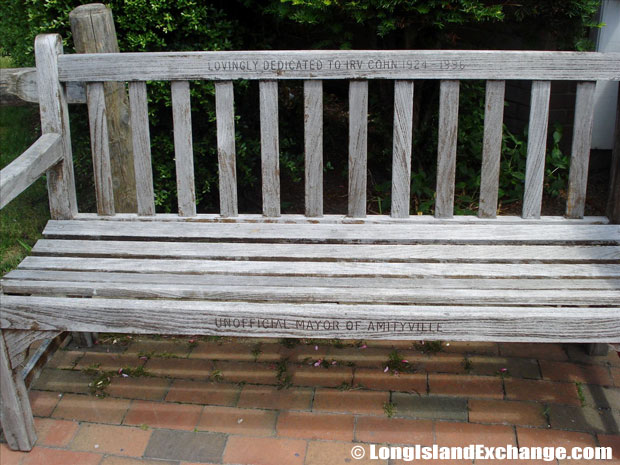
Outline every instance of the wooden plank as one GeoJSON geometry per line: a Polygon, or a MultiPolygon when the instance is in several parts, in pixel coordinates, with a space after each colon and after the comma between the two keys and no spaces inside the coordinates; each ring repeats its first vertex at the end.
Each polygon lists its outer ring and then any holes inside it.
{"type": "Polygon", "coordinates": [[[141,241],[71,240],[41,239],[33,247],[32,254],[46,256],[141,258],[190,258],[208,260],[282,260],[372,262],[412,262],[499,263],[590,263],[615,262],[620,264],[620,246],[540,246],[520,245],[390,245],[346,244],[261,244],[224,242],[218,243],[204,243],[141,241]]]}
{"type": "Polygon", "coordinates": [[[20,329],[30,327],[35,320],[42,329],[129,333],[188,334],[246,336],[376,339],[421,339],[548,342],[592,342],[617,341],[620,336],[620,321],[617,308],[594,307],[590,308],[552,307],[511,307],[379,305],[297,304],[152,300],[99,299],[5,296],[0,304],[3,317],[0,321],[2,328],[20,329]]]}
{"type": "Polygon", "coordinates": [[[262,185],[263,215],[267,217],[276,217],[280,216],[280,194],[279,147],[278,114],[278,85],[276,81],[259,81],[260,97],[260,117],[261,139],[262,185]]]}
{"type": "Polygon", "coordinates": [[[310,217],[323,217],[323,90],[322,81],[314,81],[306,80],[304,84],[304,126],[305,170],[305,216],[310,217]]]}
{"type": "Polygon", "coordinates": [[[114,206],[114,196],[111,170],[107,123],[104,90],[103,83],[98,82],[87,84],[87,94],[91,147],[97,205],[97,211],[99,215],[114,215],[115,211],[114,206]]]}
{"type": "Polygon", "coordinates": [[[231,218],[223,218],[218,214],[198,214],[194,217],[180,217],[175,214],[160,213],[153,217],[141,217],[134,214],[118,214],[113,217],[99,217],[95,214],[89,213],[79,213],[75,219],[86,221],[96,220],[107,221],[152,222],[171,222],[230,223],[263,223],[286,224],[354,224],[360,225],[371,224],[433,224],[437,225],[448,224],[553,224],[591,225],[598,224],[603,225],[611,223],[606,216],[586,216],[580,219],[568,219],[563,216],[543,216],[539,219],[530,219],[512,215],[502,215],[493,219],[481,218],[471,215],[458,215],[451,218],[439,218],[429,215],[414,215],[407,218],[394,218],[388,215],[370,215],[362,219],[349,217],[345,215],[328,214],[318,218],[309,218],[304,215],[296,214],[286,214],[276,218],[267,218],[260,214],[241,214],[237,217],[231,218]]]}
{"type": "Polygon", "coordinates": [[[454,279],[437,278],[369,277],[346,277],[342,278],[311,276],[260,276],[208,274],[196,275],[169,273],[134,273],[67,271],[15,269],[2,278],[3,285],[19,280],[28,282],[41,281],[62,281],[100,283],[142,284],[159,285],[230,286],[252,286],[311,287],[387,289],[431,289],[438,290],[461,289],[545,290],[569,289],[574,290],[620,290],[620,278],[559,279],[553,278],[521,279],[517,278],[483,279],[462,278],[454,279]]]}
{"type": "Polygon", "coordinates": [[[480,188],[480,199],[478,216],[485,218],[495,218],[498,204],[498,198],[500,163],[502,144],[503,121],[505,89],[505,81],[487,81],[486,88],[484,131],[480,188]]]}
{"type": "Polygon", "coordinates": [[[19,370],[12,369],[10,363],[8,352],[3,335],[0,332],[0,393],[1,397],[0,408],[0,420],[2,424],[4,435],[9,446],[12,450],[30,451],[34,445],[37,439],[34,426],[33,417],[27,391],[19,370]]]}
{"type": "Polygon", "coordinates": [[[547,137],[549,106],[551,86],[550,81],[534,81],[532,83],[527,154],[524,196],[522,214],[523,218],[539,218],[541,210],[547,137]]]}
{"type": "Polygon", "coordinates": [[[37,75],[41,122],[41,130],[42,134],[51,133],[60,134],[62,138],[63,162],[49,170],[47,174],[48,193],[51,219],[71,219],[77,214],[77,205],[73,167],[68,109],[64,87],[60,85],[58,73],[58,58],[62,53],[62,38],[57,34],[45,34],[36,36],[35,43],[35,59],[37,66],[37,75]]]}
{"type": "Polygon", "coordinates": [[[59,333],[52,331],[32,331],[10,330],[4,330],[4,336],[12,369],[18,369],[25,359],[25,351],[35,342],[56,337],[59,333]]]}
{"type": "Polygon", "coordinates": [[[215,82],[216,104],[217,140],[218,150],[219,182],[220,208],[220,215],[224,217],[233,217],[238,215],[237,185],[236,176],[235,128],[234,117],[234,103],[233,84],[231,81],[215,82]]]}
{"type": "Polygon", "coordinates": [[[50,220],[42,234],[47,238],[79,238],[151,240],[158,238],[162,240],[214,242],[283,242],[306,243],[322,242],[329,243],[369,243],[432,244],[448,243],[459,244],[483,244],[506,245],[512,244],[563,245],[577,244],[588,245],[612,245],[620,243],[620,225],[524,224],[444,224],[439,227],[435,224],[369,224],[362,227],[355,224],[312,224],[230,223],[189,223],[180,228],[176,222],[154,222],[146,229],[141,222],[106,221],[50,220]]]}
{"type": "Polygon", "coordinates": [[[7,166],[0,171],[0,209],[16,197],[47,171],[63,159],[64,155],[62,151],[62,139],[59,134],[49,133],[44,134],[22,154],[7,166]]]}
{"type": "Polygon", "coordinates": [[[107,258],[55,257],[30,256],[24,259],[20,265],[20,269],[70,271],[199,274],[256,275],[283,276],[363,277],[442,278],[519,278],[523,279],[538,278],[620,278],[620,266],[616,264],[547,264],[463,263],[456,266],[451,263],[383,263],[345,262],[241,261],[218,260],[168,259],[129,259],[107,258]]]}
{"type": "Polygon", "coordinates": [[[453,217],[456,161],[456,154],[458,127],[459,81],[443,80],[440,85],[439,127],[438,142],[437,183],[435,209],[435,216],[441,218],[453,217]]]}
{"type": "Polygon", "coordinates": [[[349,86],[349,145],[348,151],[349,155],[348,170],[348,216],[355,218],[366,218],[367,163],[367,129],[368,107],[368,81],[350,81],[349,86]]]}
{"type": "Polygon", "coordinates": [[[546,290],[519,289],[515,290],[497,289],[452,289],[446,293],[440,293],[431,288],[403,289],[320,287],[247,286],[168,284],[136,283],[118,283],[8,280],[2,284],[8,293],[44,296],[60,296],[110,298],[196,299],[210,301],[281,302],[301,303],[318,302],[336,302],[350,304],[368,304],[377,303],[431,305],[488,305],[505,306],[528,305],[544,306],[551,305],[577,306],[581,305],[588,306],[595,302],[597,306],[620,305],[620,290],[574,290],[570,289],[546,290]]]}
{"type": "Polygon", "coordinates": [[[171,81],[174,133],[175,160],[177,183],[178,209],[180,216],[196,216],[196,208],[193,158],[190,94],[188,81],[171,81]]]}
{"type": "Polygon", "coordinates": [[[577,86],[575,114],[574,118],[572,146],[566,212],[567,218],[580,218],[584,215],[589,162],[594,108],[594,97],[596,82],[579,82],[577,86]]]}
{"type": "MultiPolygon", "coordinates": [[[[35,103],[39,103],[39,95],[37,83],[37,70],[32,66],[27,68],[4,68],[0,74],[0,99],[4,105],[4,99],[12,96],[24,102],[35,103]]],[[[74,82],[66,84],[66,100],[68,104],[81,103],[86,103],[86,95],[85,84],[82,82],[74,82]]]]}
{"type": "Polygon", "coordinates": [[[134,164],[138,215],[147,216],[155,215],[153,180],[151,157],[151,148],[148,113],[148,109],[146,85],[144,82],[130,82],[129,87],[130,109],[134,164]]]}
{"type": "Polygon", "coordinates": [[[620,224],[620,82],[618,85],[618,96],[614,134],[614,140],[611,160],[609,192],[606,211],[611,223],[620,224]]]}
{"type": "Polygon", "coordinates": [[[392,186],[391,217],[404,218],[409,217],[410,201],[411,160],[412,144],[413,102],[414,85],[412,81],[405,81],[397,80],[394,84],[393,164],[392,169],[392,186]]]}
{"type": "Polygon", "coordinates": [[[76,81],[109,80],[113,81],[195,79],[221,80],[242,79],[367,79],[374,78],[397,79],[486,79],[505,80],[516,79],[539,80],[620,80],[620,53],[547,52],[529,51],[396,50],[390,51],[366,50],[315,50],[311,51],[231,51],[209,52],[167,52],[67,55],[59,59],[61,81],[76,81]]]}

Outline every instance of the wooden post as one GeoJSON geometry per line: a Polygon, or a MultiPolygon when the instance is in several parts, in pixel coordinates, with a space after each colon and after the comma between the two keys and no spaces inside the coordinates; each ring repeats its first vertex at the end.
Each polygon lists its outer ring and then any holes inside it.
{"type": "Polygon", "coordinates": [[[615,125],[614,140],[611,163],[610,176],[610,184],[607,208],[607,215],[611,223],[616,224],[620,224],[620,83],[618,83],[618,100],[615,125]]]}
{"type": "MultiPolygon", "coordinates": [[[[104,85],[110,155],[115,211],[119,213],[137,213],[136,187],[132,139],[130,123],[129,102],[124,82],[109,82],[104,85]]],[[[95,3],[80,6],[71,11],[69,15],[75,48],[77,53],[119,53],[119,48],[111,10],[102,4],[95,3]]]]}

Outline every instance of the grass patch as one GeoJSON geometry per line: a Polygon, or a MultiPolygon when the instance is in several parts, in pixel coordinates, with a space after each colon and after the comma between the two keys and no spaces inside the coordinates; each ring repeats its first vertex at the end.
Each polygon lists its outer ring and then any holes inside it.
{"type": "Polygon", "coordinates": [[[385,402],[383,405],[383,409],[385,414],[388,418],[392,418],[395,414],[396,412],[396,406],[394,403],[390,402],[385,402]]]}

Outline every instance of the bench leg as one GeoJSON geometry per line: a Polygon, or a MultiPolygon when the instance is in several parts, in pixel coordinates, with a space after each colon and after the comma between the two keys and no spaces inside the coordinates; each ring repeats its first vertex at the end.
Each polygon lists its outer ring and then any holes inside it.
{"type": "Polygon", "coordinates": [[[604,356],[608,354],[609,344],[605,343],[590,343],[586,345],[586,350],[588,354],[588,355],[595,356],[604,356]]]}
{"type": "Polygon", "coordinates": [[[36,436],[31,408],[26,387],[19,368],[12,368],[3,334],[0,335],[0,419],[6,440],[11,450],[30,451],[36,442],[36,436]]]}

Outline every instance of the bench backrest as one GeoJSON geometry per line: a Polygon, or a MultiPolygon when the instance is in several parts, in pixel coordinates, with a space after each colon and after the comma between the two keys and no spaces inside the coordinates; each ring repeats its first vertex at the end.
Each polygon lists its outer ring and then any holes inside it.
{"type": "MultiPolygon", "coordinates": [[[[305,214],[309,217],[323,216],[323,130],[322,81],[328,79],[349,80],[349,169],[348,216],[355,218],[366,217],[368,79],[394,79],[394,118],[391,217],[402,218],[409,216],[414,79],[440,80],[439,123],[435,216],[439,218],[453,217],[459,97],[459,81],[465,79],[486,79],[486,96],[479,211],[479,217],[495,218],[497,208],[505,80],[532,80],[524,196],[522,214],[523,218],[540,218],[541,211],[551,80],[578,81],[566,213],[567,218],[582,218],[584,211],[596,80],[620,80],[620,54],[567,52],[469,51],[276,51],[125,53],[61,55],[58,35],[45,35],[37,37],[36,50],[42,117],[44,132],[60,132],[65,138],[66,164],[70,165],[70,147],[64,90],[60,83],[86,82],[98,214],[115,215],[105,110],[103,82],[128,82],[139,215],[155,215],[147,105],[146,81],[171,81],[179,216],[196,216],[190,104],[190,80],[215,80],[220,202],[220,216],[231,217],[238,216],[233,97],[233,81],[241,79],[259,80],[263,214],[268,217],[280,217],[279,143],[278,134],[278,81],[284,79],[304,80],[305,190],[305,214]]],[[[50,200],[54,217],[73,217],[76,211],[72,169],[64,167],[64,179],[52,180],[52,187],[59,182],[68,201],[50,200]]]]}

